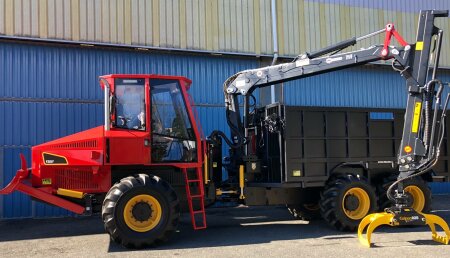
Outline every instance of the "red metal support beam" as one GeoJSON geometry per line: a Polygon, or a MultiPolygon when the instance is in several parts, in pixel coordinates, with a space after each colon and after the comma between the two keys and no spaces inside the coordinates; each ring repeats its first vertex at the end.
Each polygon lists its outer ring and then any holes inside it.
{"type": "Polygon", "coordinates": [[[26,162],[23,154],[21,154],[22,168],[18,170],[15,176],[7,186],[0,190],[0,194],[3,195],[9,194],[17,190],[28,195],[48,203],[68,210],[78,214],[83,214],[85,210],[85,207],[74,203],[47,192],[31,186],[25,183],[24,181],[29,181],[28,177],[30,173],[30,169],[27,168],[26,162]]]}

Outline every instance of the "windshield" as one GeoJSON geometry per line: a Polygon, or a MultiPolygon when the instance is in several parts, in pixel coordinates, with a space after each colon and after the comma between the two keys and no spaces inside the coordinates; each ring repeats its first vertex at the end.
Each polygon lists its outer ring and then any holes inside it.
{"type": "Polygon", "coordinates": [[[186,105],[184,101],[179,82],[176,80],[172,80],[150,79],[151,95],[152,139],[152,162],[191,162],[197,159],[195,136],[193,128],[187,112],[186,105]]]}
{"type": "Polygon", "coordinates": [[[116,112],[115,121],[115,127],[138,130],[145,130],[145,90],[144,92],[145,79],[115,79],[115,93],[116,99],[115,108],[116,112]]]}

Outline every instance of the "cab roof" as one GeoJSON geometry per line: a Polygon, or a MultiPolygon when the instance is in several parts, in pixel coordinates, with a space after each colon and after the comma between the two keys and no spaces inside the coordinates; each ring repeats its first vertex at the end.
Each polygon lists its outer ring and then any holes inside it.
{"type": "Polygon", "coordinates": [[[104,80],[119,78],[127,78],[154,79],[179,80],[185,82],[183,86],[188,90],[190,88],[192,81],[186,77],[182,76],[163,75],[153,74],[110,74],[108,75],[103,75],[98,77],[101,79],[106,79],[104,80]]]}

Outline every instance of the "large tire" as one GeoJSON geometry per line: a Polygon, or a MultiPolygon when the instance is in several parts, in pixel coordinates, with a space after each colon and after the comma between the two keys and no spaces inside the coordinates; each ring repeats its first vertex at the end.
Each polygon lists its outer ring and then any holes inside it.
{"type": "Polygon", "coordinates": [[[293,205],[288,205],[287,207],[289,212],[291,213],[294,218],[307,221],[317,220],[321,218],[320,207],[318,203],[312,203],[308,204],[307,203],[303,204],[293,205]]]}
{"type": "Polygon", "coordinates": [[[111,187],[104,200],[102,208],[102,218],[104,223],[105,229],[110,235],[112,240],[128,248],[141,248],[159,243],[167,240],[170,234],[176,230],[180,215],[179,201],[175,192],[168,183],[156,176],[150,176],[143,174],[127,177],[111,187]]]}
{"type": "Polygon", "coordinates": [[[361,220],[367,215],[376,211],[377,209],[377,200],[375,192],[372,186],[368,184],[364,177],[358,175],[348,174],[343,175],[338,175],[330,178],[321,194],[320,207],[322,216],[328,224],[341,231],[355,231],[361,220]]]}
{"type": "MultiPolygon", "coordinates": [[[[411,207],[418,212],[422,212],[426,213],[431,210],[432,196],[431,191],[426,181],[421,178],[416,177],[409,180],[404,181],[403,185],[404,185],[405,192],[411,196],[411,207]]],[[[395,204],[387,198],[387,191],[390,186],[397,180],[397,176],[390,176],[383,179],[382,183],[377,185],[377,192],[379,203],[380,211],[390,207],[395,204]]],[[[393,191],[395,192],[396,187],[393,191]]]]}

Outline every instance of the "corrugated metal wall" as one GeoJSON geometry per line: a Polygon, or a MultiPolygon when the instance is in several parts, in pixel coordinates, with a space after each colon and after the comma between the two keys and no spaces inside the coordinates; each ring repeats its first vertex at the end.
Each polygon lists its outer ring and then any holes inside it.
{"type": "MultiPolygon", "coordinates": [[[[270,0],[139,0],[0,0],[0,34],[51,39],[116,43],[134,45],[215,51],[228,51],[240,53],[265,54],[272,54],[271,9],[270,0]]],[[[281,55],[294,56],[306,51],[320,48],[351,37],[366,34],[384,27],[386,23],[393,22],[407,41],[414,42],[419,9],[450,9],[450,2],[445,0],[400,0],[392,1],[322,0],[277,0],[277,9],[279,50],[281,55]]],[[[449,33],[445,33],[442,62],[443,66],[450,67],[450,57],[446,54],[450,46],[449,33]]],[[[442,19],[437,23],[446,32],[450,31],[450,19],[442,19]]],[[[382,43],[382,35],[365,41],[362,46],[382,43]]]]}
{"type": "MultiPolygon", "coordinates": [[[[62,46],[0,42],[0,79],[0,117],[4,118],[0,131],[0,186],[9,182],[19,166],[19,153],[24,152],[29,160],[29,148],[34,145],[102,124],[102,94],[97,81],[99,75],[113,73],[150,73],[180,75],[187,76],[194,81],[190,91],[194,99],[200,122],[206,135],[215,129],[227,130],[225,120],[221,87],[224,80],[237,71],[261,66],[256,58],[232,58],[223,56],[174,54],[97,48],[85,48],[62,46]]],[[[404,107],[404,83],[402,78],[387,67],[363,67],[317,76],[294,82],[286,83],[286,103],[291,105],[324,106],[346,106],[400,108],[404,107]]],[[[8,196],[0,196],[0,218],[34,217],[47,216],[64,216],[70,214],[66,211],[39,203],[31,202],[29,198],[19,193],[8,196]]],[[[450,72],[445,72],[441,78],[450,81],[450,72]]]]}
{"type": "MultiPolygon", "coordinates": [[[[199,118],[206,134],[217,128],[225,128],[225,122],[222,86],[223,81],[230,75],[240,70],[258,66],[257,59],[208,56],[164,54],[133,51],[119,51],[102,49],[39,45],[0,42],[0,76],[2,80],[0,86],[0,116],[3,120],[0,130],[0,186],[3,186],[12,179],[20,165],[19,153],[24,152],[29,160],[31,146],[102,124],[102,92],[98,85],[98,75],[114,73],[149,73],[179,75],[187,76],[194,81],[190,91],[196,104],[199,118]]],[[[0,218],[63,216],[71,214],[64,210],[32,201],[26,196],[18,192],[12,195],[0,196],[0,218]]]]}
{"type": "MultiPolygon", "coordinates": [[[[285,103],[289,105],[308,106],[343,107],[395,108],[403,109],[406,105],[406,81],[399,73],[394,71],[390,66],[381,66],[367,65],[362,67],[343,70],[306,78],[301,80],[293,81],[284,84],[285,98],[285,103]]],[[[450,71],[441,69],[437,72],[437,77],[443,81],[450,81],[450,71]]]]}
{"type": "MultiPolygon", "coordinates": [[[[79,48],[64,46],[38,45],[0,42],[0,117],[5,118],[0,130],[0,186],[10,181],[19,165],[18,153],[24,152],[29,160],[31,146],[101,124],[102,95],[97,82],[98,75],[114,73],[153,73],[189,76],[194,82],[191,91],[197,106],[200,121],[206,134],[215,129],[226,129],[221,88],[223,81],[237,71],[261,66],[256,58],[170,54],[95,48],[79,48]]],[[[213,0],[164,1],[126,0],[97,1],[83,0],[0,0],[0,34],[19,36],[80,41],[89,41],[213,51],[229,51],[239,53],[272,54],[270,0],[217,1],[213,0]]],[[[450,8],[450,2],[441,0],[421,1],[417,0],[407,1],[303,0],[278,0],[277,5],[280,55],[293,55],[383,27],[385,23],[393,21],[408,41],[414,41],[418,8],[450,8]]],[[[286,104],[313,106],[342,106],[403,108],[405,100],[403,79],[387,67],[366,66],[309,78],[285,84],[286,104]]],[[[69,215],[67,211],[34,202],[24,195],[17,193],[0,197],[0,218],[55,216],[69,215]]],[[[444,40],[443,65],[450,67],[450,58],[446,53],[450,47],[450,40],[444,40]]],[[[446,32],[450,25],[448,19],[438,23],[446,32]]],[[[450,81],[450,72],[443,72],[441,78],[450,81]]],[[[379,38],[367,41],[367,45],[382,42],[379,38]]]]}

